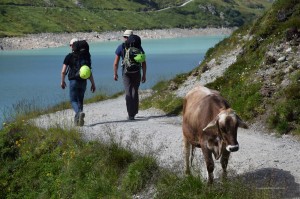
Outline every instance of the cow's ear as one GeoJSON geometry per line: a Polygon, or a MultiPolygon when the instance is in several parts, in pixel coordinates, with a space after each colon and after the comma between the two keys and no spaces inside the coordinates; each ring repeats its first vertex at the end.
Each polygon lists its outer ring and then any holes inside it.
{"type": "Polygon", "coordinates": [[[217,119],[215,119],[209,123],[203,130],[204,131],[213,129],[217,128],[217,119]]]}
{"type": "Polygon", "coordinates": [[[241,128],[248,129],[249,128],[247,124],[243,121],[242,120],[237,114],[238,124],[238,126],[241,128]]]}

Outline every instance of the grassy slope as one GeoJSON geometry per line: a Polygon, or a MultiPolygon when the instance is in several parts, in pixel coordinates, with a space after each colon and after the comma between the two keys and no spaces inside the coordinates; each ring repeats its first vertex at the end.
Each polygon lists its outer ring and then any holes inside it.
{"type": "MultiPolygon", "coordinates": [[[[238,177],[227,182],[223,181],[222,186],[207,186],[201,176],[195,176],[183,177],[175,172],[158,167],[153,154],[150,149],[144,148],[145,156],[129,151],[136,142],[134,133],[130,143],[126,143],[126,148],[122,147],[116,132],[112,129],[100,134],[109,136],[109,142],[103,143],[101,138],[95,141],[87,141],[77,129],[64,129],[56,127],[48,129],[41,129],[31,125],[26,121],[30,119],[27,115],[21,114],[14,122],[7,124],[0,131],[0,198],[12,198],[16,199],[31,198],[106,198],[124,199],[148,193],[149,189],[155,188],[155,198],[159,199],[172,198],[239,198],[268,199],[272,195],[266,190],[257,190],[253,184],[245,183],[238,177]]],[[[153,194],[144,197],[153,198],[153,194]]]]}
{"type": "MultiPolygon", "coordinates": [[[[237,62],[230,66],[223,76],[206,86],[219,90],[227,98],[234,109],[246,120],[252,121],[263,116],[271,127],[276,129],[280,133],[287,133],[291,132],[300,135],[300,81],[299,83],[300,73],[299,68],[294,71],[288,78],[292,83],[285,88],[279,88],[271,98],[262,96],[260,90],[264,84],[270,84],[270,82],[264,82],[263,80],[257,81],[259,79],[258,70],[267,71],[265,62],[267,50],[271,44],[278,45],[286,42],[285,37],[287,30],[293,27],[300,27],[300,2],[295,0],[279,0],[272,6],[273,7],[254,23],[243,27],[234,32],[231,37],[224,40],[208,51],[202,64],[193,72],[198,71],[201,75],[202,67],[213,58],[217,59],[223,55],[239,46],[243,47],[243,54],[237,58],[237,62]],[[279,10],[287,12],[289,17],[284,21],[276,20],[279,10]],[[251,35],[253,39],[247,41],[242,38],[247,35],[251,35]]],[[[168,87],[171,83],[163,83],[158,84],[159,91],[150,99],[145,100],[142,107],[147,108],[153,106],[160,108],[164,108],[163,104],[168,104],[164,110],[169,113],[179,113],[181,106],[180,99],[174,97],[171,93],[168,87]]],[[[190,74],[180,75],[172,80],[173,84],[181,84],[179,83],[190,74]]],[[[279,86],[283,77],[282,73],[273,76],[274,81],[278,80],[279,86]]]]}
{"type": "Polygon", "coordinates": [[[166,0],[144,1],[131,1],[121,0],[107,1],[103,0],[99,1],[94,0],[84,1],[77,5],[72,0],[42,1],[33,0],[29,2],[24,0],[3,0],[0,4],[0,37],[9,36],[16,36],[30,33],[53,32],[77,32],[82,31],[86,32],[95,31],[100,32],[114,30],[122,30],[127,28],[134,29],[174,28],[172,27],[191,28],[195,28],[211,26],[217,27],[224,26],[239,26],[250,20],[255,16],[260,14],[264,11],[260,7],[267,8],[272,4],[266,2],[260,3],[256,0],[246,1],[242,0],[238,0],[234,4],[230,1],[226,3],[222,1],[210,0],[211,4],[203,0],[195,0],[184,7],[177,8],[173,6],[181,4],[182,0],[175,1],[166,0]],[[213,5],[216,9],[216,14],[212,14],[208,11],[199,8],[200,5],[204,6],[213,5]],[[174,8],[158,12],[154,11],[166,7],[171,6],[174,8]],[[225,20],[220,20],[219,14],[224,12],[225,20]],[[246,2],[252,2],[251,5],[246,2]]]}
{"type": "MultiPolygon", "coordinates": [[[[225,41],[216,48],[216,53],[226,46],[242,45],[244,49],[243,55],[239,57],[236,63],[232,65],[222,78],[217,79],[214,83],[207,85],[221,91],[231,102],[235,109],[243,115],[243,117],[249,120],[253,120],[258,117],[267,113],[272,113],[266,116],[270,123],[270,127],[277,129],[279,133],[284,133],[293,132],[300,135],[300,107],[299,94],[300,90],[299,79],[300,73],[299,69],[297,70],[288,77],[291,83],[287,88],[281,88],[270,98],[261,95],[260,90],[264,83],[269,83],[262,81],[255,81],[258,79],[257,70],[266,70],[265,56],[268,49],[271,44],[278,44],[286,42],[285,37],[287,30],[294,27],[300,27],[300,1],[290,0],[285,1],[279,0],[273,6],[264,16],[257,20],[253,26],[243,29],[238,30],[232,37],[225,41]],[[277,16],[280,10],[290,14],[285,21],[278,21],[277,16]],[[241,35],[246,35],[248,34],[252,35],[253,39],[246,42],[241,39],[241,35]]],[[[278,76],[274,76],[273,79],[281,79],[280,83],[283,77],[280,72],[278,76]]]]}

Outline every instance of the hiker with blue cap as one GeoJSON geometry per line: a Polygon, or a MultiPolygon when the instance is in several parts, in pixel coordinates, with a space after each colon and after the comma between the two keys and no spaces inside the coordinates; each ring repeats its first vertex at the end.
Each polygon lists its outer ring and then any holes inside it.
{"type": "Polygon", "coordinates": [[[123,83],[126,97],[125,97],[128,116],[128,120],[134,120],[137,113],[139,109],[139,96],[138,91],[140,84],[140,82],[145,83],[146,81],[146,58],[145,53],[141,45],[141,40],[138,35],[134,35],[132,30],[126,30],[123,34],[124,42],[118,46],[115,52],[115,57],[113,65],[114,75],[114,80],[117,81],[118,79],[118,67],[120,59],[122,58],[122,71],[123,83]]]}

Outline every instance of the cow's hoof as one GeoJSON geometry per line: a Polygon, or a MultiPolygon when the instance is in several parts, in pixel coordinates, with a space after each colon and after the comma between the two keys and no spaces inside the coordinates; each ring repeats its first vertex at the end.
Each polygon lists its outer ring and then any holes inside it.
{"type": "Polygon", "coordinates": [[[192,175],[190,174],[192,173],[188,170],[189,171],[185,171],[185,175],[188,176],[192,175]]]}

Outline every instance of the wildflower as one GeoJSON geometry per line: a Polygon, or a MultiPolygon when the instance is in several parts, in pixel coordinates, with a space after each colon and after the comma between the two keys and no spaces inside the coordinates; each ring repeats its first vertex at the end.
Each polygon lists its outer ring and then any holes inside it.
{"type": "Polygon", "coordinates": [[[70,153],[70,157],[73,158],[75,155],[75,151],[71,151],[70,153]]]}

